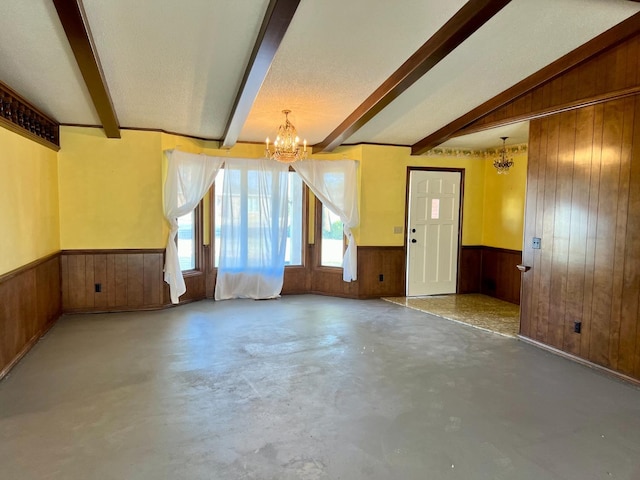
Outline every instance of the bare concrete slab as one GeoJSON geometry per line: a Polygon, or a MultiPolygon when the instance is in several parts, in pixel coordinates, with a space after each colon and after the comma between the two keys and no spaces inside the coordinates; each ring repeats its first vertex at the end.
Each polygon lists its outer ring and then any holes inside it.
{"type": "Polygon", "coordinates": [[[305,295],[270,301],[237,300],[222,302],[204,301],[159,312],[65,316],[0,384],[0,479],[285,479],[381,479],[539,480],[640,479],[640,389],[524,343],[379,300],[362,301],[305,295]]]}

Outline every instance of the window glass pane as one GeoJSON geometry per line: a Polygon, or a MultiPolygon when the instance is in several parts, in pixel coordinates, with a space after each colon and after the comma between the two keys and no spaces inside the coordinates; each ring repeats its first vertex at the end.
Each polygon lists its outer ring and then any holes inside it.
{"type": "Polygon", "coordinates": [[[195,245],[196,238],[195,233],[195,210],[190,213],[178,218],[178,229],[177,242],[179,261],[181,269],[182,271],[195,269],[196,264],[195,253],[196,250],[195,245]]]}
{"type": "Polygon", "coordinates": [[[343,225],[338,215],[336,215],[322,204],[322,221],[321,256],[321,266],[342,267],[344,248],[343,225]]]}
{"type": "Polygon", "coordinates": [[[439,219],[439,209],[440,199],[434,198],[433,200],[432,198],[431,211],[431,219],[439,219]]]}
{"type": "Polygon", "coordinates": [[[285,265],[302,265],[303,211],[303,183],[299,175],[294,172],[289,172],[288,219],[287,239],[286,244],[285,261],[285,265]]]}

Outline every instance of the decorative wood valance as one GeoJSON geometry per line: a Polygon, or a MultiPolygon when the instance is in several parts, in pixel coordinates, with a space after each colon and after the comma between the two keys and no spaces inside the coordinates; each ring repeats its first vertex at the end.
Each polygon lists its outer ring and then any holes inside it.
{"type": "Polygon", "coordinates": [[[10,130],[56,151],[60,149],[59,136],[59,123],[47,116],[6,85],[0,82],[0,126],[4,127],[10,130]]]}

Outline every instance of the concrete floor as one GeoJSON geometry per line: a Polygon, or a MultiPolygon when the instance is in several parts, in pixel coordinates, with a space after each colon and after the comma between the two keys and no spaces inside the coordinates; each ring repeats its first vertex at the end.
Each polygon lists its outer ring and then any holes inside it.
{"type": "Polygon", "coordinates": [[[364,301],[311,296],[292,296],[270,301],[237,300],[222,302],[204,301],[160,312],[65,316],[0,384],[0,479],[267,479],[271,480],[446,479],[476,480],[487,479],[640,479],[640,389],[516,340],[449,321],[380,300],[364,301]]]}

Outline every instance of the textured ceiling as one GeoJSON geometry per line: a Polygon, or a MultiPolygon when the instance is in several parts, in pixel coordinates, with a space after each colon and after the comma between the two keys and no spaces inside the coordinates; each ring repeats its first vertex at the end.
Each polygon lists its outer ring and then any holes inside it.
{"type": "Polygon", "coordinates": [[[241,139],[263,141],[267,134],[273,136],[281,119],[280,111],[286,108],[292,110],[291,120],[311,145],[319,142],[335,128],[464,4],[464,0],[416,0],[397,2],[385,2],[366,0],[303,0],[298,8],[294,21],[288,30],[241,134],[241,139]],[[265,125],[271,128],[265,134],[265,125]]]}
{"type": "MultiPolygon", "coordinates": [[[[270,0],[82,0],[120,127],[163,130],[211,139],[221,139],[270,0]]],[[[311,145],[323,140],[464,4],[466,0],[408,0],[389,2],[365,0],[301,0],[241,131],[238,141],[263,141],[266,136],[273,136],[285,108],[293,110],[290,118],[311,145]]],[[[640,10],[640,3],[623,0],[514,0],[461,45],[348,139],[347,144],[364,142],[411,145],[553,61],[640,10]]],[[[0,5],[0,79],[58,121],[66,124],[99,125],[99,120],[51,0],[1,0],[0,5]]],[[[483,148],[499,145],[499,131],[449,140],[452,147],[483,148]]],[[[514,140],[526,134],[526,125],[512,128],[514,140]]]]}
{"type": "Polygon", "coordinates": [[[83,0],[85,8],[117,115],[122,126],[153,128],[210,138],[221,137],[269,0],[216,1],[204,0],[83,0]]]}
{"type": "Polygon", "coordinates": [[[0,0],[0,81],[8,85],[44,112],[60,122],[96,125],[99,121],[88,92],[52,3],[47,0],[0,0]]]}
{"type": "Polygon", "coordinates": [[[351,143],[365,142],[412,144],[464,114],[604,31],[640,10],[640,5],[627,1],[577,0],[514,0],[484,26],[366,125],[347,140],[351,143]]]}

